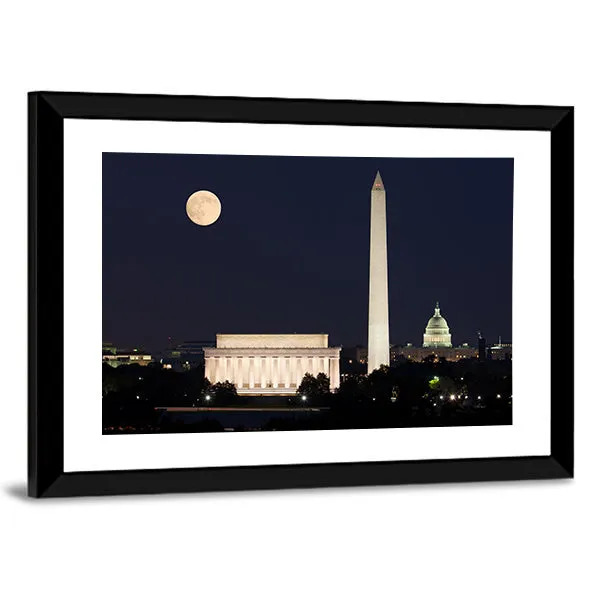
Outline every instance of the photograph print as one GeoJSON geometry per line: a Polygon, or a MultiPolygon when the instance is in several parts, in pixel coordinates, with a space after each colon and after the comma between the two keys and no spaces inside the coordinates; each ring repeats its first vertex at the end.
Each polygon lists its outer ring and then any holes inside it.
{"type": "Polygon", "coordinates": [[[512,425],[512,308],[513,158],[390,158],[102,153],[102,433],[108,435],[219,432],[487,426],[512,425]]]}

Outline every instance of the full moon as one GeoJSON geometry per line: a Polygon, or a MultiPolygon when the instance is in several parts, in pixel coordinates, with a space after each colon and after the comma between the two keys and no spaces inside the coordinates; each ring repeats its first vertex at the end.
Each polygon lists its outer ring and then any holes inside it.
{"type": "Polygon", "coordinates": [[[212,224],[219,218],[221,211],[221,204],[219,199],[213,192],[202,190],[193,193],[188,199],[186,205],[186,212],[190,220],[195,223],[202,226],[207,226],[212,224]]]}

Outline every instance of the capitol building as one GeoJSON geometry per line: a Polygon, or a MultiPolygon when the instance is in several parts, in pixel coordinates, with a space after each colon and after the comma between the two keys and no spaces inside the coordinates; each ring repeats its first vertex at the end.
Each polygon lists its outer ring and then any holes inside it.
{"type": "Polygon", "coordinates": [[[429,319],[423,338],[423,348],[452,348],[450,331],[446,319],[441,314],[439,306],[439,302],[436,302],[436,306],[434,310],[434,315],[429,319]]]}
{"type": "Polygon", "coordinates": [[[436,302],[433,315],[427,323],[423,337],[423,342],[422,347],[416,347],[409,343],[405,347],[397,346],[392,347],[391,351],[392,361],[402,358],[417,361],[422,361],[423,359],[432,355],[437,359],[442,357],[449,361],[455,361],[467,358],[473,358],[478,356],[478,349],[471,347],[466,343],[456,347],[452,347],[452,338],[448,323],[441,313],[439,302],[436,302]]]}

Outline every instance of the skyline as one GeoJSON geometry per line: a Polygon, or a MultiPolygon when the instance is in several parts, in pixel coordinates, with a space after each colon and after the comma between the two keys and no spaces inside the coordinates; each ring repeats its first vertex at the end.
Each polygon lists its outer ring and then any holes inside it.
{"type": "Polygon", "coordinates": [[[366,344],[368,315],[368,266],[370,193],[376,171],[380,170],[387,190],[387,214],[390,344],[421,343],[425,326],[438,300],[456,345],[467,342],[474,346],[479,329],[487,340],[511,339],[513,159],[414,159],[126,154],[103,153],[103,339],[119,346],[141,346],[154,351],[186,340],[212,340],[216,333],[328,333],[332,344],[349,346],[366,344]],[[203,188],[215,193],[222,202],[222,215],[215,224],[202,228],[190,222],[184,210],[188,195],[203,188]]]}

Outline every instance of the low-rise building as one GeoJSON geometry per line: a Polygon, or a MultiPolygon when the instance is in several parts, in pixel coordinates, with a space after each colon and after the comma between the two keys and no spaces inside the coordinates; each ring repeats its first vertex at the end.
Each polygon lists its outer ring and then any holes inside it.
{"type": "Polygon", "coordinates": [[[295,394],[305,374],[317,375],[323,373],[330,378],[330,387],[332,391],[340,385],[340,347],[328,347],[328,334],[216,334],[216,348],[205,347],[205,376],[212,383],[228,381],[236,386],[239,395],[286,395],[295,394]]]}
{"type": "Polygon", "coordinates": [[[123,365],[137,364],[141,366],[147,366],[153,360],[151,354],[148,353],[139,348],[129,349],[120,349],[109,343],[103,343],[102,352],[102,361],[113,367],[117,367],[123,365]]]}

